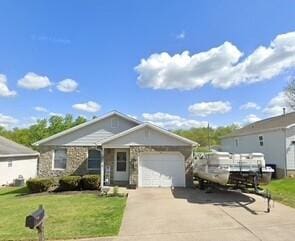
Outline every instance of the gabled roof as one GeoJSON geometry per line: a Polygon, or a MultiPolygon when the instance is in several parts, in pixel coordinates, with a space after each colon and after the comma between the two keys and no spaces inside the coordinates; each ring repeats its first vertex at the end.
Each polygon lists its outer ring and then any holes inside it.
{"type": "Polygon", "coordinates": [[[12,141],[8,139],[1,136],[0,137],[0,157],[11,157],[30,156],[35,156],[39,155],[39,153],[27,147],[12,141]]]}
{"type": "Polygon", "coordinates": [[[166,135],[170,136],[179,140],[185,143],[195,146],[199,146],[199,144],[198,143],[183,137],[169,131],[154,125],[150,123],[141,123],[143,124],[134,127],[122,132],[112,136],[111,137],[106,139],[99,143],[95,143],[98,145],[102,145],[107,143],[118,138],[141,129],[145,127],[149,127],[166,135]]]}
{"type": "Polygon", "coordinates": [[[269,118],[252,123],[247,125],[242,128],[239,129],[228,135],[223,137],[224,138],[236,137],[246,135],[264,132],[285,128],[287,128],[295,124],[295,112],[291,112],[291,113],[284,114],[282,115],[269,118]]]}
{"type": "Polygon", "coordinates": [[[56,134],[49,137],[36,142],[33,145],[39,146],[37,145],[43,144],[47,142],[55,139],[73,132],[82,128],[98,122],[111,116],[116,115],[132,122],[136,124],[141,124],[142,122],[122,113],[121,113],[117,111],[113,111],[97,118],[93,119],[81,124],[66,130],[56,134]]]}

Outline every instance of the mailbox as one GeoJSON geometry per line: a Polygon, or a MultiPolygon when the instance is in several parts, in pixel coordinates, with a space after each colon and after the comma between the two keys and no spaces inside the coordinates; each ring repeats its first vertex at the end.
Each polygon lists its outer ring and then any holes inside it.
{"type": "Polygon", "coordinates": [[[42,207],[38,207],[40,208],[34,212],[30,215],[26,216],[26,219],[25,226],[31,229],[37,228],[37,227],[41,225],[43,221],[45,216],[45,212],[43,208],[42,207]]]}

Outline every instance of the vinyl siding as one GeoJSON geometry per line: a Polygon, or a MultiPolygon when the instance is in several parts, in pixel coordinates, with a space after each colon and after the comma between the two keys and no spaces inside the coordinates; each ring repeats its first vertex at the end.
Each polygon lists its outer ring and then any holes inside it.
{"type": "Polygon", "coordinates": [[[290,127],[292,128],[287,129],[286,134],[286,145],[287,163],[287,169],[290,170],[295,170],[295,127],[290,127]]]}
{"type": "Polygon", "coordinates": [[[226,138],[222,139],[221,143],[221,147],[223,151],[234,153],[244,153],[259,152],[265,154],[265,159],[267,164],[276,164],[280,168],[285,168],[285,158],[286,160],[285,151],[285,134],[283,130],[277,130],[269,132],[264,132],[260,134],[254,134],[236,137],[226,138]],[[260,146],[258,137],[261,135],[263,136],[263,146],[260,146]],[[238,146],[235,146],[235,139],[238,139],[238,146]]]}
{"type": "Polygon", "coordinates": [[[191,145],[187,143],[170,136],[148,127],[143,127],[145,128],[142,128],[113,140],[105,144],[104,143],[104,147],[124,147],[132,145],[156,146],[189,146],[191,145]]]}
{"type": "Polygon", "coordinates": [[[132,122],[121,117],[116,115],[114,115],[100,121],[84,127],[75,131],[47,142],[46,145],[67,146],[94,146],[98,142],[102,141],[102,140],[110,137],[113,135],[121,132],[131,128],[137,125],[136,123],[132,122]],[[118,118],[118,127],[112,127],[111,123],[112,118],[118,118]]]}
{"type": "Polygon", "coordinates": [[[18,178],[19,175],[22,175],[25,180],[27,180],[36,176],[37,174],[37,162],[38,158],[36,157],[14,157],[10,158],[0,158],[0,185],[4,185],[13,183],[14,179],[18,178]],[[9,162],[11,162],[11,166],[8,165],[9,162]]]}

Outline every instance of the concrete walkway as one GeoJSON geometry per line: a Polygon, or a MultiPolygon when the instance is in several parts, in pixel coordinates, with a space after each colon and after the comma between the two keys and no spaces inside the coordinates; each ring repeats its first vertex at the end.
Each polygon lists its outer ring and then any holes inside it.
{"type": "Polygon", "coordinates": [[[295,240],[295,209],[293,209],[277,203],[270,213],[265,213],[266,207],[266,201],[261,197],[254,195],[247,195],[234,192],[223,192],[219,191],[208,194],[200,190],[186,189],[177,189],[173,191],[169,189],[162,189],[139,189],[129,191],[129,196],[119,236],[113,240],[125,241],[127,240],[134,241],[153,241],[198,240],[202,241],[211,240],[225,241],[232,240],[238,241],[247,240],[264,240],[275,241],[284,240],[288,241],[295,240]]]}

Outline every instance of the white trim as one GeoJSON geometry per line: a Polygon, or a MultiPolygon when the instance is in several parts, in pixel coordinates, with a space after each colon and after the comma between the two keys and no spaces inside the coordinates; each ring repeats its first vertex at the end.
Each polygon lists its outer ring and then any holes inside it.
{"type": "Polygon", "coordinates": [[[0,159],[2,157],[35,157],[41,155],[38,153],[34,153],[36,154],[9,154],[5,155],[4,153],[4,155],[0,155],[0,159]]]}
{"type": "Polygon", "coordinates": [[[291,124],[285,127],[287,129],[291,128],[295,126],[295,122],[294,124],[291,124]]]}
{"type": "MultiPolygon", "coordinates": [[[[178,155],[183,159],[184,163],[184,171],[185,173],[185,157],[181,152],[177,151],[158,151],[154,152],[144,151],[145,152],[140,152],[138,156],[138,187],[142,187],[142,170],[141,165],[140,165],[142,161],[141,159],[141,155],[144,154],[169,154],[173,153],[178,155]]],[[[186,174],[184,173],[184,187],[186,187],[186,174]]]]}
{"type": "Polygon", "coordinates": [[[129,174],[130,176],[129,167],[129,161],[130,163],[129,156],[129,152],[130,150],[126,148],[117,148],[116,150],[115,148],[114,157],[114,170],[113,177],[114,181],[129,181],[129,174]],[[126,154],[126,171],[117,171],[117,153],[119,152],[125,152],[126,154]],[[116,176],[115,178],[116,173],[126,173],[127,175],[127,179],[125,180],[116,180],[116,176]]]}
{"type": "Polygon", "coordinates": [[[121,132],[103,140],[102,141],[101,143],[97,143],[95,144],[100,145],[105,144],[113,140],[126,135],[135,131],[141,129],[145,127],[149,127],[162,133],[168,135],[186,143],[195,146],[199,146],[199,144],[186,138],[180,136],[164,129],[149,123],[143,123],[143,124],[136,126],[125,131],[121,132]]]}
{"type": "Polygon", "coordinates": [[[62,147],[62,148],[57,147],[59,148],[54,148],[52,151],[52,163],[51,170],[57,170],[62,171],[66,170],[67,166],[68,159],[67,154],[67,149],[62,147]],[[59,149],[63,149],[66,150],[66,159],[67,157],[66,161],[66,165],[65,168],[54,168],[55,155],[55,151],[59,149]]]}
{"type": "MultiPolygon", "coordinates": [[[[89,168],[88,166],[89,154],[89,150],[94,150],[99,151],[101,156],[102,157],[102,152],[100,149],[96,148],[88,148],[87,151],[87,170],[92,171],[97,171],[100,169],[98,168],[89,168]]],[[[101,158],[100,161],[101,163],[101,160],[102,158],[101,158]]]]}
{"type": "Polygon", "coordinates": [[[101,178],[100,185],[102,189],[104,186],[104,148],[102,148],[101,151],[101,168],[100,172],[101,178]]]}
{"type": "Polygon", "coordinates": [[[47,142],[55,139],[62,136],[73,132],[86,126],[93,124],[109,117],[113,115],[116,115],[128,120],[137,124],[141,124],[142,122],[135,119],[117,111],[112,111],[98,118],[93,119],[81,124],[58,133],[49,137],[33,143],[34,146],[39,146],[37,145],[43,144],[47,142]]]}

